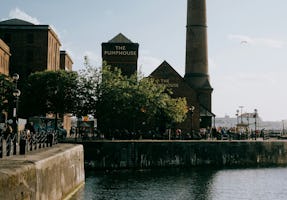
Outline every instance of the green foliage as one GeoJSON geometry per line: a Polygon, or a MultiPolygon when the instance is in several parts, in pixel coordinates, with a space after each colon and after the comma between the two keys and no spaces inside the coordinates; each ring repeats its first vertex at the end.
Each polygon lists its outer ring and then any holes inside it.
{"type": "Polygon", "coordinates": [[[84,64],[85,68],[79,72],[79,75],[77,84],[77,92],[76,96],[77,100],[75,103],[77,108],[75,112],[76,116],[84,116],[88,114],[96,115],[96,104],[98,97],[99,85],[101,81],[101,75],[100,70],[91,66],[87,57],[85,57],[85,61],[84,64]]]}
{"type": "Polygon", "coordinates": [[[73,113],[80,117],[91,113],[98,121],[98,128],[105,133],[111,133],[116,130],[127,130],[131,131],[140,130],[153,130],[157,129],[164,131],[167,127],[171,127],[173,124],[180,123],[185,119],[187,111],[187,104],[185,98],[171,98],[170,94],[162,84],[158,84],[155,79],[147,78],[141,78],[139,81],[136,75],[129,77],[122,75],[119,69],[110,67],[105,65],[100,69],[94,67],[90,65],[87,57],[85,57],[85,68],[78,73],[62,71],[48,71],[35,73],[29,76],[21,97],[21,112],[24,116],[43,115],[50,112],[63,114],[68,113],[73,113]]]}
{"type": "Polygon", "coordinates": [[[24,116],[43,115],[47,113],[58,113],[63,114],[75,111],[75,106],[77,87],[77,79],[78,75],[74,72],[69,72],[62,70],[57,71],[49,71],[37,72],[29,76],[25,87],[23,93],[21,100],[21,112],[24,116]]]}
{"type": "Polygon", "coordinates": [[[92,70],[92,68],[89,64],[85,72],[80,74],[84,76],[85,84],[89,86],[84,99],[92,98],[92,101],[87,100],[89,106],[96,105],[94,108],[90,108],[96,116],[98,123],[98,127],[103,131],[107,133],[111,132],[117,129],[121,130],[125,129],[129,130],[144,129],[154,129],[156,128],[163,129],[175,123],[180,123],[185,119],[187,111],[186,108],[186,100],[183,98],[173,99],[166,91],[165,86],[159,84],[154,80],[150,78],[144,78],[139,81],[136,75],[129,77],[122,75],[120,70],[116,68],[114,69],[105,65],[100,72],[100,70],[92,70]]]}

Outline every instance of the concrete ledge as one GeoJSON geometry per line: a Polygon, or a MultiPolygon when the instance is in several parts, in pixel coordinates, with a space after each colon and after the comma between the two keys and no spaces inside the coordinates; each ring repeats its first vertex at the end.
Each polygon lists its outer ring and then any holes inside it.
{"type": "Polygon", "coordinates": [[[46,148],[33,152],[31,152],[27,155],[21,155],[9,157],[0,160],[0,199],[23,199],[48,200],[52,199],[54,200],[63,199],[77,188],[84,183],[85,176],[84,173],[84,161],[83,146],[81,145],[65,144],[58,144],[51,148],[46,148]]]}

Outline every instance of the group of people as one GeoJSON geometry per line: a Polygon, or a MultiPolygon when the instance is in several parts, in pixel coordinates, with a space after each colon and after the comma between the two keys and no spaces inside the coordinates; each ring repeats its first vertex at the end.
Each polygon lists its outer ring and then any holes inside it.
{"type": "Polygon", "coordinates": [[[6,141],[8,137],[12,135],[13,131],[12,124],[8,123],[4,125],[3,128],[0,128],[0,136],[4,138],[6,141]]]}

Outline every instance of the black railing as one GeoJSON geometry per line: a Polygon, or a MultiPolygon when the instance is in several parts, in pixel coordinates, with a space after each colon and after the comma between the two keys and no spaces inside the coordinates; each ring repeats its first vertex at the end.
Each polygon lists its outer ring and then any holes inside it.
{"type": "Polygon", "coordinates": [[[35,132],[35,133],[27,131],[22,131],[18,134],[20,135],[14,134],[10,134],[5,137],[4,138],[4,134],[0,134],[0,158],[6,157],[14,155],[23,155],[30,151],[34,151],[39,149],[53,146],[53,145],[58,143],[58,139],[59,131],[57,130],[42,131],[44,130],[37,132],[35,132]]]}
{"type": "MultiPolygon", "coordinates": [[[[175,130],[171,131],[167,131],[163,133],[156,131],[140,131],[134,132],[125,130],[123,131],[116,130],[107,134],[102,133],[98,131],[90,132],[82,132],[77,130],[71,133],[66,137],[62,138],[67,142],[79,141],[90,140],[258,140],[256,139],[263,140],[268,140],[271,136],[268,131],[262,131],[255,134],[255,131],[251,132],[237,133],[228,131],[220,132],[215,129],[211,131],[201,132],[197,131],[193,131],[193,133],[182,133],[181,131],[175,130]]],[[[287,135],[286,137],[280,137],[282,138],[277,137],[277,139],[287,139],[287,135]]]]}

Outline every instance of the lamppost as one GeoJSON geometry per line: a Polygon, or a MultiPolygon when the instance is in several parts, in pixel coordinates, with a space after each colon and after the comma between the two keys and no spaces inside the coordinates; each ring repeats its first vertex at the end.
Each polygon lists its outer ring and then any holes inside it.
{"type": "Polygon", "coordinates": [[[239,110],[237,108],[236,112],[237,124],[238,126],[239,123],[238,118],[239,114],[239,110]]]}
{"type": "Polygon", "coordinates": [[[13,153],[15,156],[16,152],[16,144],[18,133],[18,122],[17,115],[18,109],[19,97],[21,93],[21,92],[18,88],[17,84],[19,79],[19,75],[16,73],[14,73],[12,77],[15,83],[15,88],[13,92],[13,96],[15,97],[15,107],[13,109],[13,115],[14,121],[13,119],[14,124],[13,131],[13,153]]]}
{"type": "Polygon", "coordinates": [[[191,121],[191,128],[190,133],[192,137],[193,131],[193,115],[195,107],[194,106],[190,106],[189,111],[190,111],[191,121]]]}
{"type": "Polygon", "coordinates": [[[257,137],[257,118],[258,110],[256,109],[254,109],[254,115],[255,121],[254,125],[255,127],[254,126],[255,130],[255,141],[257,137]]]}
{"type": "Polygon", "coordinates": [[[285,132],[284,127],[284,120],[282,120],[282,135],[283,137],[285,135],[284,130],[285,132]]]}
{"type": "Polygon", "coordinates": [[[239,106],[239,107],[241,110],[241,124],[243,124],[243,121],[242,110],[244,106],[239,106]]]}

